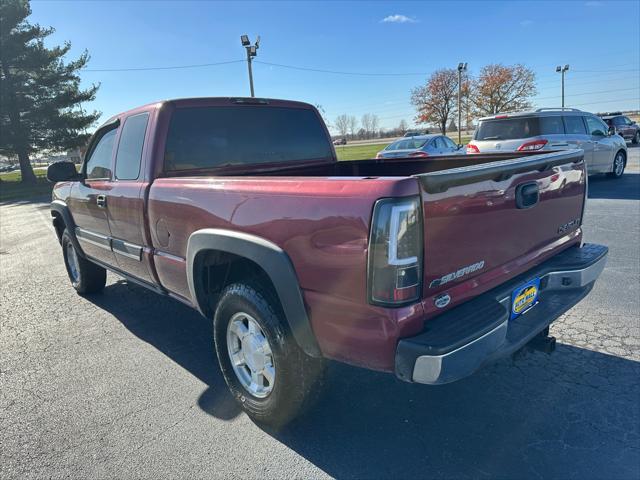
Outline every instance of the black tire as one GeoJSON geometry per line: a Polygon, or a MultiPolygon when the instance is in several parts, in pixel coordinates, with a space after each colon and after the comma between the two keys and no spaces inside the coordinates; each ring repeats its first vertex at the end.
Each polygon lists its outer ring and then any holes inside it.
{"type": "Polygon", "coordinates": [[[618,179],[622,177],[626,166],[626,156],[624,151],[620,150],[615,155],[612,167],[612,171],[608,173],[608,176],[615,179],[618,179]]]}
{"type": "MultiPolygon", "coordinates": [[[[279,304],[274,295],[269,293],[269,289],[260,286],[235,283],[227,287],[222,293],[215,312],[213,324],[214,338],[218,360],[225,380],[232,394],[246,413],[256,422],[268,426],[278,428],[289,422],[310,405],[310,400],[317,397],[314,393],[321,385],[324,368],[322,359],[309,357],[301,350],[290,333],[279,304]],[[269,362],[274,368],[274,380],[269,393],[260,399],[242,384],[232,365],[227,341],[228,335],[227,329],[232,318],[246,313],[258,324],[271,352],[269,362]]],[[[250,367],[245,366],[248,372],[250,367]]]]}
{"type": "Polygon", "coordinates": [[[77,293],[82,295],[101,292],[104,288],[106,283],[106,269],[95,264],[77,254],[69,233],[66,229],[62,234],[61,241],[65,265],[69,278],[73,286],[77,293]],[[75,258],[69,258],[72,254],[75,258]]]}
{"type": "Polygon", "coordinates": [[[636,145],[636,144],[640,143],[640,130],[638,131],[636,131],[636,132],[632,139],[632,144],[636,145]]]}

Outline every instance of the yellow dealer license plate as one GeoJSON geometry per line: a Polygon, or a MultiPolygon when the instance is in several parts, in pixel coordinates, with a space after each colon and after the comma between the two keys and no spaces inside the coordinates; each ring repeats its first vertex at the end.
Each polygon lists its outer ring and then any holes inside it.
{"type": "Polygon", "coordinates": [[[511,309],[511,319],[515,318],[528,310],[537,303],[538,299],[540,284],[540,278],[536,278],[532,280],[514,290],[512,294],[511,309]]]}

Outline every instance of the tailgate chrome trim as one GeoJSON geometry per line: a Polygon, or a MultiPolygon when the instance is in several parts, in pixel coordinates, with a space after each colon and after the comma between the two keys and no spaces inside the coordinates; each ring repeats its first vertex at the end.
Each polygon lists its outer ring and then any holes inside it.
{"type": "MultiPolygon", "coordinates": [[[[497,161],[484,163],[434,172],[415,175],[419,180],[427,193],[441,193],[454,186],[459,186],[483,180],[504,180],[516,174],[534,170],[544,171],[553,167],[570,163],[578,163],[582,161],[584,156],[583,150],[576,149],[532,155],[518,158],[518,152],[513,152],[513,158],[497,161]]],[[[471,159],[477,159],[480,155],[471,155],[471,159]]],[[[483,156],[492,159],[491,153],[483,156]]]]}

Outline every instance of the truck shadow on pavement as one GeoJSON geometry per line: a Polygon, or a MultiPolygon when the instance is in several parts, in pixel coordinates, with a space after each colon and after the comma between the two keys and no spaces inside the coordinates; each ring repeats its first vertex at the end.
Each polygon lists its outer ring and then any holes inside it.
{"type": "Polygon", "coordinates": [[[625,173],[620,179],[612,179],[604,175],[593,176],[589,178],[588,195],[589,199],[617,199],[640,200],[640,174],[636,173],[625,173]]]}
{"type": "MultiPolygon", "coordinates": [[[[502,361],[460,382],[436,387],[406,384],[391,375],[330,363],[325,388],[313,408],[280,431],[264,431],[330,475],[338,478],[481,477],[504,478],[637,478],[640,473],[640,363],[625,359],[567,345],[559,345],[553,356],[532,352],[502,361]]],[[[198,405],[207,413],[223,420],[232,419],[241,413],[229,394],[215,360],[210,323],[188,307],[122,281],[106,286],[104,295],[90,297],[92,302],[111,313],[134,335],[155,347],[209,386],[198,398],[198,405]]]]}

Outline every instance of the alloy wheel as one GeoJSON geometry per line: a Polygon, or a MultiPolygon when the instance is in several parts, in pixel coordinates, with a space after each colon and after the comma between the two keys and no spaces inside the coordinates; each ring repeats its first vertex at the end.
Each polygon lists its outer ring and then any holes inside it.
{"type": "Polygon", "coordinates": [[[614,174],[619,177],[623,174],[624,168],[624,157],[622,153],[618,153],[615,158],[614,163],[614,174]]]}
{"type": "Polygon", "coordinates": [[[229,358],[235,374],[242,385],[250,394],[258,398],[264,398],[270,394],[274,386],[276,374],[272,351],[268,341],[257,321],[250,315],[244,312],[238,312],[232,316],[227,327],[227,346],[229,358]]]}
{"type": "Polygon", "coordinates": [[[66,248],[66,253],[68,268],[71,279],[73,283],[79,282],[80,278],[79,267],[79,263],[77,255],[75,249],[71,243],[67,243],[66,248]]]}

